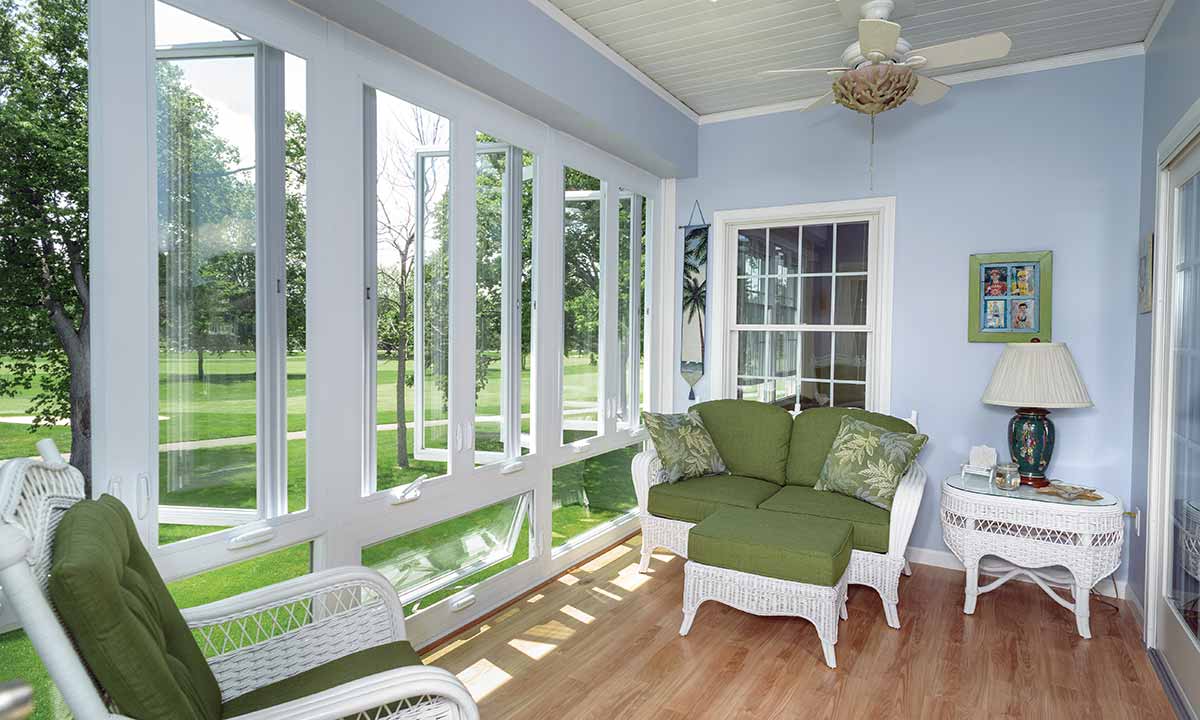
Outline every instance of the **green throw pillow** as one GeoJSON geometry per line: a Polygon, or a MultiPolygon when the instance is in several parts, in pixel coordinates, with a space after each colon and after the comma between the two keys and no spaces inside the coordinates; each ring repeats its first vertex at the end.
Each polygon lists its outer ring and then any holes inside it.
{"type": "Polygon", "coordinates": [[[894,432],[846,415],[842,420],[840,428],[826,459],[815,487],[818,491],[831,491],[854,497],[890,511],[900,479],[909,468],[928,439],[927,435],[894,432]]]}
{"type": "Polygon", "coordinates": [[[661,414],[645,412],[641,415],[663,467],[668,482],[672,483],[682,478],[716,474],[726,472],[726,467],[699,415],[692,411],[687,413],[673,414],[661,414]]]}

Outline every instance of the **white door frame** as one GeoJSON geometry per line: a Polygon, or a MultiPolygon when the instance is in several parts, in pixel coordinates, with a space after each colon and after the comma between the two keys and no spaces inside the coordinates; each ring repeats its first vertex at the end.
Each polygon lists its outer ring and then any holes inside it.
{"type": "MultiPolygon", "coordinates": [[[[1149,648],[1159,648],[1159,624],[1166,621],[1159,600],[1166,586],[1170,569],[1165,566],[1171,541],[1172,529],[1169,479],[1172,463],[1172,418],[1174,410],[1173,386],[1174,360],[1170,347],[1173,335],[1174,233],[1171,166],[1187,154],[1200,151],[1200,101],[1196,101],[1158,146],[1157,157],[1154,260],[1154,303],[1147,482],[1150,528],[1146,552],[1145,630],[1144,640],[1149,648]]],[[[1168,667],[1167,671],[1178,686],[1177,668],[1168,667]]]]}

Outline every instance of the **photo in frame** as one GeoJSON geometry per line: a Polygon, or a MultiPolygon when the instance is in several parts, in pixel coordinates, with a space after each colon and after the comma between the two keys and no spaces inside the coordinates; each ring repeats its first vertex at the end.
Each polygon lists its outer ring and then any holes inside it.
{"type": "Polygon", "coordinates": [[[969,265],[968,340],[972,342],[1027,342],[1032,340],[1051,341],[1052,279],[1052,251],[1035,252],[971,254],[969,265]]]}

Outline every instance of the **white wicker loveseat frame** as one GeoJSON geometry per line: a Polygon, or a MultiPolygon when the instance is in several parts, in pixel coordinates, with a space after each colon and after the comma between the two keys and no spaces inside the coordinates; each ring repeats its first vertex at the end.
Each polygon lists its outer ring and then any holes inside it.
{"type": "MultiPolygon", "coordinates": [[[[901,573],[911,574],[905,554],[928,478],[926,471],[918,462],[914,462],[901,480],[894,498],[890,516],[888,552],[884,554],[853,549],[846,573],[848,583],[868,586],[876,590],[882,600],[887,624],[893,628],[900,628],[898,609],[898,586],[901,573]]],[[[639,570],[646,573],[654,549],[665,548],[682,557],[687,558],[689,532],[694,523],[658,517],[648,513],[649,488],[666,480],[657,453],[652,449],[639,453],[631,462],[643,538],[639,570]]]]}
{"type": "MultiPolygon", "coordinates": [[[[406,638],[403,612],[396,592],[382,575],[366,568],[353,566],[320,572],[182,612],[201,644],[225,701],[357,651],[406,638]]],[[[46,587],[55,529],[64,512],[83,496],[83,477],[65,461],[49,440],[37,444],[44,459],[17,459],[0,465],[0,586],[75,719],[82,720],[114,720],[125,717],[112,710],[99,692],[47,598],[46,587]]],[[[381,672],[283,704],[238,716],[240,720],[329,719],[352,717],[358,720],[478,720],[478,708],[465,686],[450,671],[430,666],[407,666],[381,672]]]]}

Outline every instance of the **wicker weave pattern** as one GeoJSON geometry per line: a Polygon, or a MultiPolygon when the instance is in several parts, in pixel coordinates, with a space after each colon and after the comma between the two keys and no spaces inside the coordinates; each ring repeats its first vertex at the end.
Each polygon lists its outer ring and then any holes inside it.
{"type": "Polygon", "coordinates": [[[838,621],[844,616],[847,588],[847,573],[832,587],[776,579],[688,561],[685,565],[682,635],[688,634],[699,606],[707,600],[714,600],[742,611],[763,616],[782,616],[801,617],[813,623],[821,641],[827,666],[836,668],[835,647],[838,637],[838,621]]]}
{"type": "Polygon", "coordinates": [[[21,458],[0,465],[0,522],[20,528],[32,543],[26,558],[43,592],[46,592],[52,556],[52,543],[57,526],[62,516],[74,503],[83,498],[84,482],[82,475],[77,469],[65,463],[51,463],[35,459],[21,458]]]}

